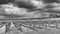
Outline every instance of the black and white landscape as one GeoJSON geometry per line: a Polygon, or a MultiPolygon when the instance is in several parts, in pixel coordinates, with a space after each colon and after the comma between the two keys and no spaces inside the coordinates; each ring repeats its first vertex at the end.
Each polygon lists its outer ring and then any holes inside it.
{"type": "Polygon", "coordinates": [[[60,34],[60,0],[0,0],[0,34],[60,34]]]}

